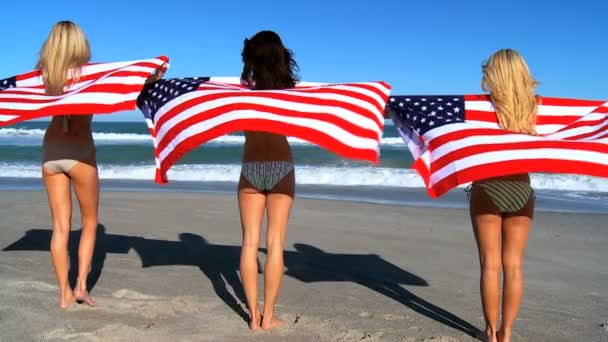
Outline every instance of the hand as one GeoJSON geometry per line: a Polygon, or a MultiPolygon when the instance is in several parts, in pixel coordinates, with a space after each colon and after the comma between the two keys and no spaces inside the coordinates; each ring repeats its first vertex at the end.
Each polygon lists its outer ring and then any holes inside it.
{"type": "Polygon", "coordinates": [[[165,63],[155,70],[155,73],[148,78],[145,83],[148,83],[160,80],[164,75],[168,67],[167,63],[165,63]]]}
{"type": "Polygon", "coordinates": [[[389,106],[390,105],[386,104],[384,110],[384,118],[391,118],[391,114],[392,110],[389,106]]]}

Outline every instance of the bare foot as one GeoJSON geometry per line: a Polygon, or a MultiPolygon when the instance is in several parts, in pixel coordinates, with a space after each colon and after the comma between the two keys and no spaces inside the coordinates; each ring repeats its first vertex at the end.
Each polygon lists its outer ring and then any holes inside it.
{"type": "Polygon", "coordinates": [[[72,291],[70,290],[65,294],[61,296],[60,303],[59,307],[62,309],[67,309],[70,305],[75,303],[76,301],[76,299],[72,291]]]}
{"type": "Polygon", "coordinates": [[[254,331],[258,330],[260,328],[260,324],[262,320],[262,316],[260,311],[259,308],[256,307],[256,313],[254,318],[253,316],[250,320],[250,324],[249,325],[251,330],[254,331]]]}
{"type": "Polygon", "coordinates": [[[484,334],[483,333],[482,340],[485,342],[499,342],[496,332],[492,331],[491,329],[487,329],[484,334]]]}
{"type": "Polygon", "coordinates": [[[87,290],[76,289],[74,292],[74,296],[76,301],[82,302],[88,305],[89,306],[94,307],[96,306],[96,302],[91,298],[87,290]]]}
{"type": "Polygon", "coordinates": [[[284,321],[281,320],[273,316],[272,318],[268,319],[265,316],[262,320],[261,328],[264,330],[268,330],[281,327],[285,324],[284,321]]]}
{"type": "Polygon", "coordinates": [[[497,334],[497,342],[510,342],[511,340],[511,332],[509,331],[499,330],[497,334]]]}

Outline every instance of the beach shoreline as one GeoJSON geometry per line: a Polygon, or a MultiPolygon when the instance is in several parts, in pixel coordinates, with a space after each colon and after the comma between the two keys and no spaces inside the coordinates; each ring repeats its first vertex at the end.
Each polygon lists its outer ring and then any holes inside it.
{"type": "MultiPolygon", "coordinates": [[[[325,185],[297,184],[297,196],[301,198],[394,206],[403,207],[433,208],[444,209],[468,209],[468,200],[463,187],[455,189],[439,198],[430,198],[425,188],[381,186],[325,185]]],[[[608,193],[596,191],[575,191],[536,189],[537,198],[535,210],[539,212],[574,213],[583,214],[587,213],[596,214],[608,213],[608,193]]],[[[134,192],[189,193],[214,194],[230,195],[236,193],[237,182],[172,181],[168,184],[160,185],[150,180],[116,179],[100,179],[101,191],[134,192]]],[[[0,177],[0,191],[43,191],[44,187],[40,178],[0,177]]]]}

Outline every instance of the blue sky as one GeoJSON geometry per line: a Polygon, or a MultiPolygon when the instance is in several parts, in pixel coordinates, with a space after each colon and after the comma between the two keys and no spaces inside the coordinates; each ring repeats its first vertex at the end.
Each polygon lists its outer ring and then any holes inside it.
{"type": "MultiPolygon", "coordinates": [[[[507,47],[519,50],[526,59],[534,75],[541,83],[539,93],[549,96],[602,99],[608,99],[608,0],[519,1],[449,1],[372,0],[238,1],[229,0],[213,1],[192,0],[172,1],[138,0],[106,1],[11,1],[2,4],[4,29],[0,37],[0,45],[5,48],[1,61],[0,78],[31,70],[36,60],[39,49],[53,24],[58,20],[69,19],[81,25],[90,40],[95,61],[114,61],[147,58],[163,54],[171,57],[171,67],[166,77],[197,76],[238,76],[241,69],[240,52],[244,38],[264,29],[274,30],[281,35],[285,44],[294,51],[302,79],[309,81],[335,82],[383,80],[393,85],[393,94],[449,94],[480,93],[480,64],[495,50],[507,47]]],[[[139,120],[139,113],[122,113],[104,117],[110,120],[139,120]]]]}

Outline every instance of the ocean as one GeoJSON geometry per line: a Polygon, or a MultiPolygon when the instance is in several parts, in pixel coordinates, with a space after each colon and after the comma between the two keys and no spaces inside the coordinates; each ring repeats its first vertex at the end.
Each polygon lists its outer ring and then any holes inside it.
{"type": "MultiPolygon", "coordinates": [[[[226,192],[233,191],[239,176],[244,138],[241,134],[223,136],[204,145],[184,156],[169,172],[169,187],[154,184],[154,162],[151,139],[144,122],[93,122],[93,133],[97,151],[97,158],[102,186],[108,189],[137,189],[149,191],[164,191],[168,190],[226,192]]],[[[343,159],[316,146],[295,138],[289,138],[295,159],[298,194],[306,197],[373,202],[386,204],[461,207],[466,206],[466,199],[461,189],[455,189],[438,201],[429,199],[424,190],[422,180],[411,167],[412,159],[394,126],[388,120],[382,142],[380,162],[375,167],[369,163],[343,159]]],[[[47,122],[29,121],[0,129],[0,189],[13,188],[40,188],[40,173],[41,145],[47,122]]],[[[537,190],[541,210],[568,210],[573,211],[608,212],[608,179],[574,175],[552,174],[532,174],[533,187],[537,190]]]]}

